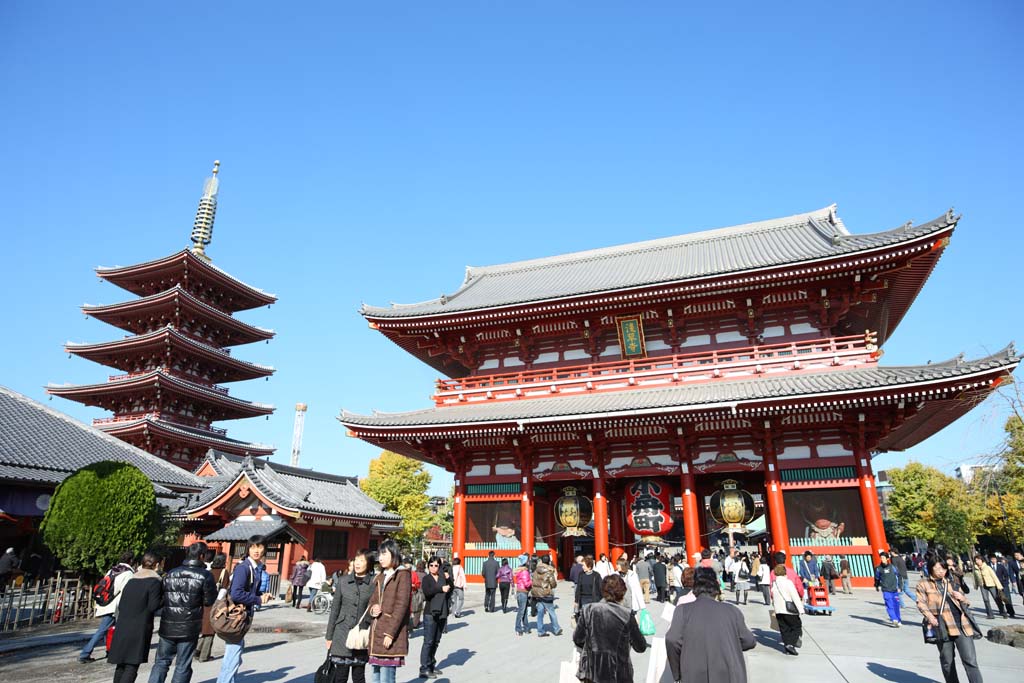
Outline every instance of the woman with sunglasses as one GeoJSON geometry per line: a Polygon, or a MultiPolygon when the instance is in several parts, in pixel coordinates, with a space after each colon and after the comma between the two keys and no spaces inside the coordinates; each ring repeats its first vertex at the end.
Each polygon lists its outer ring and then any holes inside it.
{"type": "Polygon", "coordinates": [[[424,638],[421,650],[419,676],[423,678],[437,678],[442,672],[436,668],[436,653],[449,613],[449,604],[448,595],[451,588],[444,576],[440,574],[441,562],[440,557],[434,556],[429,559],[427,566],[428,572],[422,579],[421,586],[425,603],[423,619],[424,629],[424,638]]]}

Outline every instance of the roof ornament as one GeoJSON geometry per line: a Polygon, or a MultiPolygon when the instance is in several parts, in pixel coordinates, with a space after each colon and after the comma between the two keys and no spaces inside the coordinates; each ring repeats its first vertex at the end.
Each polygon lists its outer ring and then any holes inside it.
{"type": "Polygon", "coordinates": [[[946,219],[947,223],[951,223],[956,222],[956,216],[955,212],[954,207],[950,207],[946,214],[946,219]]]}
{"type": "Polygon", "coordinates": [[[217,195],[219,187],[218,176],[220,161],[215,159],[211,177],[207,178],[204,184],[203,194],[199,202],[191,235],[192,246],[191,251],[204,260],[211,261],[205,252],[205,247],[211,243],[217,204],[217,195]]]}
{"type": "Polygon", "coordinates": [[[837,205],[833,203],[829,208],[829,212],[828,219],[830,223],[834,226],[838,226],[837,205]]]}

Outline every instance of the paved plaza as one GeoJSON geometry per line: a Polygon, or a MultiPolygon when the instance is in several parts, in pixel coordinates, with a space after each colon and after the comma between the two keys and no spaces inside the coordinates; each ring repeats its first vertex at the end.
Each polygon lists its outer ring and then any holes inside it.
{"type": "MultiPolygon", "coordinates": [[[[777,633],[769,630],[767,609],[753,593],[750,604],[740,607],[759,642],[747,656],[750,680],[818,683],[875,681],[922,683],[942,681],[935,647],[922,644],[917,611],[908,607],[905,612],[907,625],[898,630],[887,627],[880,593],[862,589],[851,596],[838,595],[834,600],[835,616],[805,617],[804,646],[798,658],[783,655],[777,633]]],[[[560,637],[515,636],[513,614],[485,614],[482,609],[483,588],[472,586],[468,589],[464,619],[453,619],[439,649],[439,666],[444,672],[439,681],[505,681],[558,682],[560,663],[570,659],[572,648],[569,625],[570,583],[559,584],[559,614],[565,633],[560,637]]],[[[312,683],[314,672],[325,656],[323,634],[326,618],[280,605],[260,612],[250,635],[238,683],[312,683]]],[[[113,668],[101,660],[87,665],[76,664],[75,657],[86,635],[80,630],[0,640],[0,677],[20,683],[63,681],[95,682],[112,680],[113,668]]],[[[1024,665],[1024,651],[982,640],[977,642],[978,655],[986,683],[1018,682],[1024,665]]],[[[418,630],[410,640],[411,654],[397,679],[403,683],[416,680],[421,635],[418,630]]],[[[193,681],[213,683],[221,664],[219,659],[204,664],[196,663],[193,681]]],[[[646,681],[649,653],[633,657],[637,682],[646,681]]],[[[978,615],[983,629],[1009,622],[1001,619],[988,620],[978,615]]],[[[667,630],[668,623],[656,617],[659,637],[667,630]]],[[[652,602],[654,616],[659,618],[663,606],[652,602]]],[[[141,668],[139,681],[145,681],[150,666],[141,668]]],[[[213,649],[217,656],[224,650],[219,640],[213,649]]]]}

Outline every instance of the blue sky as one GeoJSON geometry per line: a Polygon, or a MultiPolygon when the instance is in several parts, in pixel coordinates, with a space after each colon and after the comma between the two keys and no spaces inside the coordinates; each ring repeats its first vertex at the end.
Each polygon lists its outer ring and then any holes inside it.
{"type": "MultiPolygon", "coordinates": [[[[852,232],[870,232],[931,219],[953,206],[965,216],[946,255],[886,349],[886,364],[912,364],[998,349],[1018,335],[1022,111],[1022,7],[1016,2],[801,4],[730,3],[723,9],[684,8],[697,3],[393,3],[99,3],[16,0],[0,4],[0,207],[7,256],[1,276],[4,309],[0,347],[0,383],[44,401],[46,382],[101,382],[108,370],[62,353],[63,342],[113,340],[120,331],[79,314],[81,303],[113,303],[127,296],[91,273],[96,265],[125,265],[164,256],[186,246],[201,187],[214,159],[222,160],[221,195],[211,254],[219,267],[280,297],[275,306],[241,314],[244,320],[279,331],[272,343],[238,348],[236,355],[279,368],[273,379],[232,385],[232,394],[278,405],[272,418],[222,423],[232,436],[277,444],[280,462],[288,459],[295,402],[309,403],[302,465],[363,477],[376,449],[347,437],[336,417],[342,407],[361,412],[426,408],[435,373],[370,329],[356,312],[360,303],[415,302],[457,289],[465,268],[658,237],[816,209],[834,202],[852,232]]],[[[910,453],[880,456],[875,468],[898,465],[911,457],[949,469],[1000,440],[1001,408],[991,401],[910,453]]],[[[104,414],[55,398],[50,405],[84,420],[104,414]]],[[[433,491],[444,492],[451,478],[437,471],[433,491]]]]}

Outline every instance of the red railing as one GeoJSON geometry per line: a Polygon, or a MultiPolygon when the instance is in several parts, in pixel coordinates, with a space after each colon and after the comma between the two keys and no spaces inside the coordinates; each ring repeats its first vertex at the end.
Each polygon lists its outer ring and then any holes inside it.
{"type": "Polygon", "coordinates": [[[833,366],[872,362],[880,355],[873,342],[864,335],[803,341],[694,353],[508,373],[437,380],[434,398],[438,405],[474,400],[522,398],[529,389],[536,396],[538,387],[545,393],[557,393],[566,389],[586,390],[619,387],[625,382],[630,385],[711,379],[738,374],[759,374],[779,370],[782,365],[795,370],[812,361],[833,366]]]}

